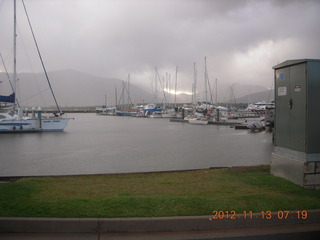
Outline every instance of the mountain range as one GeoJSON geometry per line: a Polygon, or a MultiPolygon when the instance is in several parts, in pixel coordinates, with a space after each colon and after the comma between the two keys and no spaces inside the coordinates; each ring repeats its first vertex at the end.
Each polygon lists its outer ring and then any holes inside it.
{"type": "MultiPolygon", "coordinates": [[[[270,89],[272,90],[267,90],[259,92],[246,95],[242,97],[236,99],[236,103],[244,103],[248,104],[258,102],[267,101],[265,102],[274,101],[274,89],[270,89]]],[[[235,101],[233,100],[229,100],[229,102],[233,103],[235,101]]]]}
{"type": "MultiPolygon", "coordinates": [[[[123,92],[123,81],[115,78],[104,78],[77,71],[69,70],[63,70],[61,71],[47,72],[55,95],[59,105],[62,106],[94,106],[106,104],[111,105],[115,105],[116,94],[117,96],[117,102],[124,103],[128,103],[128,96],[126,88],[123,92]]],[[[17,95],[21,106],[54,106],[54,101],[48,84],[45,75],[41,73],[20,73],[18,77],[18,82],[17,95]]],[[[130,83],[130,98],[132,103],[141,102],[148,102],[152,101],[152,95],[141,88],[130,83]]],[[[8,81],[5,73],[0,73],[0,81],[4,82],[8,81]]],[[[3,92],[0,88],[0,93],[3,94],[3,92]]]]}
{"type": "MultiPolygon", "coordinates": [[[[121,104],[132,103],[149,103],[154,102],[154,98],[152,94],[146,90],[147,86],[139,86],[135,84],[130,84],[129,91],[130,100],[128,97],[128,87],[123,87],[125,82],[122,79],[97,77],[87,73],[71,70],[62,70],[48,73],[49,78],[57,100],[59,105],[63,107],[93,106],[104,105],[114,105],[116,101],[121,104]]],[[[40,106],[45,107],[54,106],[54,101],[49,86],[43,73],[22,73],[18,74],[17,95],[21,106],[36,107],[40,106]]],[[[250,103],[264,100],[266,101],[270,99],[270,90],[264,87],[251,85],[239,84],[234,84],[231,88],[226,86],[218,90],[218,102],[234,102],[235,98],[237,103],[250,103]]],[[[0,95],[9,95],[11,90],[6,73],[0,71],[0,95]]],[[[191,102],[191,96],[183,95],[177,95],[177,102],[191,102]]],[[[273,90],[271,96],[273,99],[273,90]]],[[[162,101],[160,98],[158,102],[162,101]]]]}

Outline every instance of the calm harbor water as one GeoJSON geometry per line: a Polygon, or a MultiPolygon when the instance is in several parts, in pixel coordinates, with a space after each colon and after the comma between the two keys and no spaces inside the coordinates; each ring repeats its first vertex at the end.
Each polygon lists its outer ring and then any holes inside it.
{"type": "Polygon", "coordinates": [[[99,116],[95,114],[69,114],[68,117],[75,117],[74,121],[70,121],[64,132],[56,133],[0,134],[0,176],[33,176],[92,174],[138,172],[181,170],[217,167],[246,166],[264,164],[269,164],[272,148],[272,135],[266,132],[252,133],[247,130],[236,130],[227,126],[205,125],[191,125],[187,123],[179,123],[169,122],[169,119],[153,119],[105,116],[99,116]]]}

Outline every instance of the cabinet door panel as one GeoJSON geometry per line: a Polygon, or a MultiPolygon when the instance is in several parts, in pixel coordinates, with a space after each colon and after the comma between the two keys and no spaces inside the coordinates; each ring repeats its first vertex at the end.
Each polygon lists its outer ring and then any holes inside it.
{"type": "Polygon", "coordinates": [[[290,133],[289,102],[290,97],[289,96],[289,78],[290,80],[289,68],[280,69],[276,70],[275,75],[276,73],[275,80],[275,97],[276,103],[275,108],[276,112],[275,117],[275,145],[289,148],[290,146],[289,142],[290,138],[290,133]]]}
{"type": "Polygon", "coordinates": [[[290,121],[290,148],[294,150],[299,151],[305,152],[306,148],[306,104],[306,64],[301,64],[290,67],[290,84],[289,97],[290,97],[289,101],[292,101],[292,106],[290,109],[290,115],[289,113],[290,121]]]}

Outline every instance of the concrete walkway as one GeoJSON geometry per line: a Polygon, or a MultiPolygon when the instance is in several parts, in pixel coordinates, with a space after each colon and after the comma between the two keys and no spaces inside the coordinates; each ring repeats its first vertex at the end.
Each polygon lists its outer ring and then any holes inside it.
{"type": "Polygon", "coordinates": [[[212,216],[178,217],[144,218],[78,218],[67,219],[57,218],[0,218],[0,239],[12,240],[23,239],[41,239],[45,240],[58,239],[118,239],[176,239],[268,239],[320,239],[320,210],[308,210],[308,216],[303,219],[301,214],[296,211],[291,211],[287,216],[282,214],[284,212],[275,212],[268,216],[268,219],[260,213],[250,215],[236,214],[234,219],[224,217],[221,219],[212,219],[212,216]]]}
{"type": "Polygon", "coordinates": [[[233,240],[241,240],[245,239],[252,240],[268,240],[272,239],[281,240],[285,240],[289,239],[292,240],[309,240],[320,239],[320,233],[319,224],[301,224],[299,225],[293,225],[289,226],[285,225],[251,228],[229,229],[221,229],[202,231],[169,232],[147,233],[100,233],[102,234],[94,233],[0,233],[0,239],[3,240],[75,240],[98,240],[96,239],[105,240],[149,240],[158,240],[162,239],[171,240],[189,240],[193,239],[206,240],[212,239],[219,240],[224,240],[228,239],[233,240]]]}

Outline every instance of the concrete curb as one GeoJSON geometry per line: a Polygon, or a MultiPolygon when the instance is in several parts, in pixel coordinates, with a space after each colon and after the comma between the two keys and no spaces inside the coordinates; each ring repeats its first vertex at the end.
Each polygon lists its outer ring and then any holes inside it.
{"type": "Polygon", "coordinates": [[[211,218],[214,216],[174,217],[136,218],[47,218],[0,218],[0,233],[130,233],[153,232],[167,232],[190,231],[212,230],[224,228],[246,228],[283,225],[310,224],[319,223],[319,232],[320,230],[320,210],[307,210],[308,215],[306,219],[302,219],[301,211],[291,211],[286,217],[286,212],[282,211],[274,212],[270,215],[268,214],[256,213],[238,214],[234,215],[235,219],[231,219],[231,215],[226,216],[221,214],[215,219],[211,218]]]}

